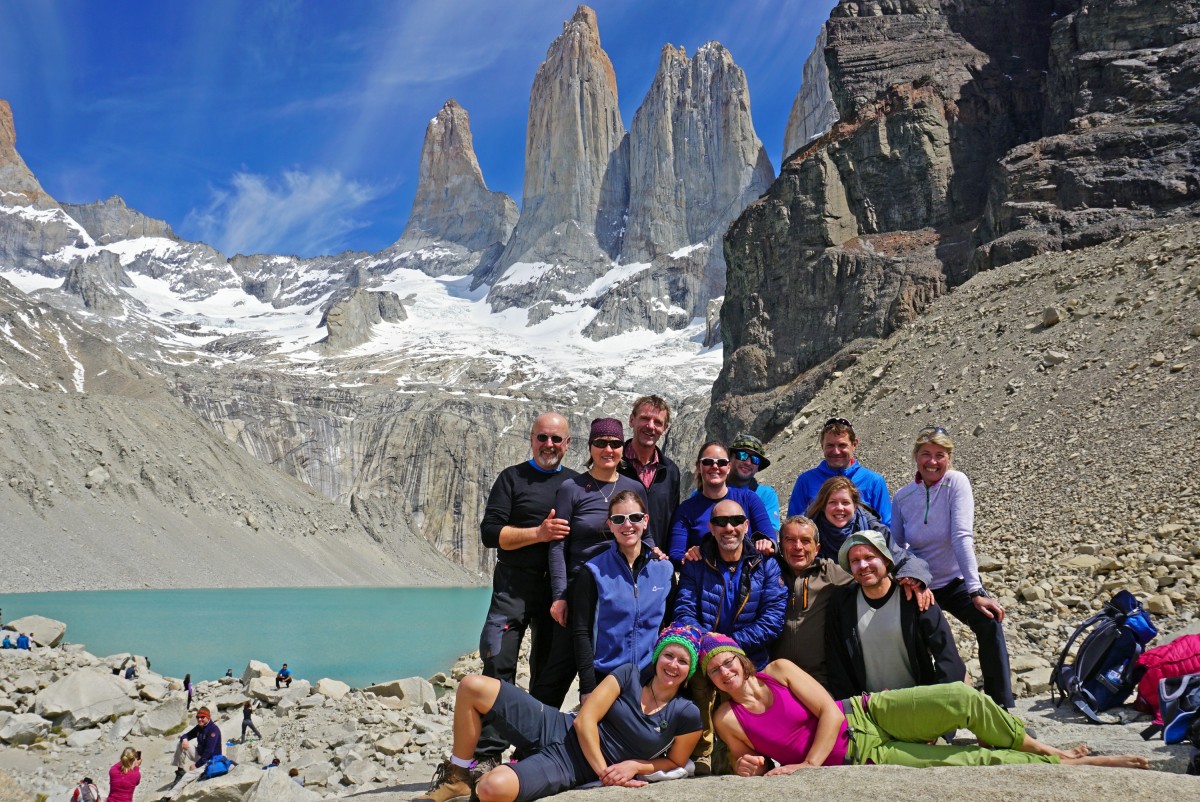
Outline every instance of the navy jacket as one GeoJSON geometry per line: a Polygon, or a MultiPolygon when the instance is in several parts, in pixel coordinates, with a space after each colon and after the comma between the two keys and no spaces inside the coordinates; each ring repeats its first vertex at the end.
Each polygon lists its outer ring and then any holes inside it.
{"type": "MultiPolygon", "coordinates": [[[[658,463],[655,475],[650,486],[646,491],[650,521],[649,531],[654,542],[665,554],[668,550],[671,524],[675,511],[679,503],[681,478],[679,467],[658,448],[658,463]]],[[[618,467],[618,472],[637,481],[641,481],[636,469],[627,459],[622,459],[618,467]]],[[[630,452],[632,440],[626,440],[625,454],[630,452]]]]}
{"type": "Polygon", "coordinates": [[[209,723],[203,726],[198,724],[181,736],[181,740],[195,740],[195,746],[197,757],[196,763],[202,766],[207,764],[212,757],[222,754],[222,737],[218,725],[210,719],[209,723]]]}
{"type": "Polygon", "coordinates": [[[768,661],[768,647],[782,632],[788,594],[777,561],[760,554],[748,538],[743,541],[740,581],[734,605],[736,616],[731,630],[720,621],[725,584],[722,575],[729,568],[720,560],[715,538],[710,533],[702,539],[700,546],[702,559],[698,561],[685,561],[682,568],[674,618],[676,623],[694,626],[704,631],[720,630],[729,632],[760,670],[768,661]]]}

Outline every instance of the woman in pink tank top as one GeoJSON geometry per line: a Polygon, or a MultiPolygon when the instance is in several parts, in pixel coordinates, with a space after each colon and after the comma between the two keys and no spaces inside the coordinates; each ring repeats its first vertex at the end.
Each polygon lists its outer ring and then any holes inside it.
{"type": "Polygon", "coordinates": [[[744,776],[789,774],[801,768],[850,764],[889,764],[916,767],[956,765],[965,766],[1030,763],[1064,763],[1148,769],[1148,759],[1132,755],[1091,756],[1083,745],[1064,751],[1029,737],[1022,722],[985,695],[959,682],[886,691],[837,701],[812,677],[788,660],[775,660],[759,673],[733,638],[710,632],[701,638],[700,671],[731,699],[720,706],[712,717],[716,734],[727,744],[735,773],[744,776]],[[940,734],[964,727],[993,748],[970,745],[931,745],[940,734]]]}

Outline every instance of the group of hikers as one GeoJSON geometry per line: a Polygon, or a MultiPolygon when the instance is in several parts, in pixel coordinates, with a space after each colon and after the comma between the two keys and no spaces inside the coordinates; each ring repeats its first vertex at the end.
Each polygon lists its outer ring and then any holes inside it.
{"type": "Polygon", "coordinates": [[[481,524],[482,543],[497,550],[491,599],[480,640],[483,674],[463,678],[456,692],[452,754],[438,767],[424,800],[531,800],[590,783],[631,786],[696,774],[778,775],[813,766],[878,763],[918,766],[1046,762],[1147,768],[1138,755],[1092,756],[1084,745],[1063,751],[1034,739],[1008,710],[1014,705],[1003,628],[1004,610],[983,587],[973,546],[973,495],[968,477],[950,467],[955,443],[942,427],[924,428],[913,442],[914,478],[891,496],[885,479],[856,460],[858,440],[850,420],[833,416],[820,428],[821,463],[796,477],[783,520],[776,492],[757,478],[771,463],[760,439],[741,433],[730,444],[708,441],[696,453],[696,490],[681,499],[681,473],[659,445],[671,425],[667,401],[652,394],[635,400],[629,419],[630,437],[615,417],[591,421],[585,470],[579,474],[561,464],[571,443],[567,419],[554,411],[537,416],[530,433],[531,459],[502,470],[492,487],[481,524]],[[983,691],[965,685],[966,671],[943,611],[968,625],[978,641],[983,691]],[[515,687],[518,654],[526,631],[531,634],[529,691],[515,687]],[[941,746],[934,741],[963,727],[973,732],[979,744],[941,746]],[[577,675],[581,703],[574,714],[560,710],[577,675]],[[511,745],[514,761],[501,762],[511,745]]]}

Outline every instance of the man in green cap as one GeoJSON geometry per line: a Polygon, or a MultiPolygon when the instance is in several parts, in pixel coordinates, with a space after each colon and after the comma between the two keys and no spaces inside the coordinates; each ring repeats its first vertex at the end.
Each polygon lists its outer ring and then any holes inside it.
{"type": "Polygon", "coordinates": [[[729,486],[749,488],[757,494],[767,511],[773,527],[778,531],[781,523],[780,504],[776,491],[770,486],[759,483],[755,476],[771,464],[765,452],[764,444],[758,438],[746,433],[736,435],[730,447],[731,464],[727,482],[729,486]]]}

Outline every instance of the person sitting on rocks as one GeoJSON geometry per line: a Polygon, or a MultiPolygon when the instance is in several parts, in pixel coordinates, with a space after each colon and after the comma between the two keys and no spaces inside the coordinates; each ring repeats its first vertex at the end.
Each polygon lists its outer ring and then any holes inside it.
{"type": "Polygon", "coordinates": [[[2,644],[2,649],[12,649],[16,648],[15,644],[12,641],[10,636],[6,634],[3,639],[2,644]]]}
{"type": "Polygon", "coordinates": [[[1148,768],[1148,759],[1135,755],[1090,756],[1084,744],[1069,750],[1058,749],[1029,736],[1024,723],[983,694],[959,682],[879,692],[836,701],[818,682],[787,660],[776,660],[759,673],[735,640],[710,632],[701,641],[701,674],[731,698],[714,713],[715,730],[728,747],[739,776],[784,775],[810,767],[869,764],[926,767],[1040,763],[1148,768]],[[989,747],[973,745],[933,745],[942,733],[966,727],[989,747]]]}
{"type": "MultiPolygon", "coordinates": [[[[891,574],[894,566],[887,546],[881,533],[868,530],[853,535],[843,543],[839,555],[839,566],[853,576],[855,584],[836,589],[829,605],[826,626],[827,688],[836,699],[886,690],[964,681],[966,671],[948,624],[935,603],[921,610],[916,599],[906,598],[891,574]]],[[[925,589],[924,593],[931,599],[933,594],[925,589]]]]}
{"type": "Polygon", "coordinates": [[[282,686],[290,687],[292,680],[292,676],[287,664],[284,663],[275,678],[275,685],[277,690],[282,686]]]}
{"type": "Polygon", "coordinates": [[[632,664],[623,665],[604,678],[574,716],[541,703],[508,682],[478,675],[465,676],[456,690],[454,740],[451,757],[439,765],[428,793],[416,799],[437,802],[478,797],[481,802],[528,802],[598,780],[604,785],[634,787],[646,785],[639,775],[683,770],[700,735],[700,719],[695,704],[678,694],[694,671],[699,632],[688,627],[671,627],[663,631],[654,649],[652,667],[642,674],[632,664]],[[499,766],[474,782],[469,769],[484,715],[489,717],[527,756],[518,762],[499,766]]]}
{"type": "Polygon", "coordinates": [[[198,779],[203,773],[209,761],[214,757],[222,754],[222,737],[219,727],[211,719],[210,710],[206,707],[200,707],[196,715],[196,725],[180,736],[172,763],[176,768],[176,778],[167,795],[160,798],[159,802],[168,802],[178,795],[182,788],[198,779]]]}
{"type": "Polygon", "coordinates": [[[17,649],[31,650],[31,641],[28,635],[23,633],[19,633],[16,643],[17,649]]]}

